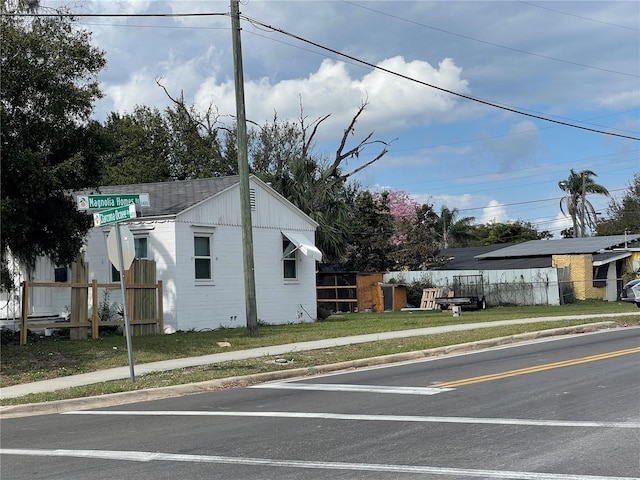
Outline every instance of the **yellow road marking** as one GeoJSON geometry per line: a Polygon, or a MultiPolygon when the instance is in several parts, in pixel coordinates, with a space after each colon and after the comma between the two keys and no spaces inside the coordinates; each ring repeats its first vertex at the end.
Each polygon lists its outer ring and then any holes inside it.
{"type": "Polygon", "coordinates": [[[581,364],[596,361],[602,360],[635,353],[640,353],[640,347],[637,347],[628,349],[601,354],[574,359],[531,367],[513,370],[499,373],[468,378],[455,381],[441,383],[431,386],[437,388],[450,388],[506,378],[526,374],[581,364]]]}

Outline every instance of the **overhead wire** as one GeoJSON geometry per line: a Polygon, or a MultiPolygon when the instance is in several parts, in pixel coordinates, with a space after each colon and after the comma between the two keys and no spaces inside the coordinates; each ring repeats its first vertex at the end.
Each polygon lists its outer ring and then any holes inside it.
{"type": "MultiPolygon", "coordinates": [[[[588,127],[552,118],[533,111],[527,111],[508,105],[490,101],[448,89],[422,81],[366,61],[320,44],[266,23],[242,14],[239,17],[257,28],[262,27],[316,47],[370,68],[416,83],[474,102],[520,115],[568,127],[605,135],[640,141],[640,137],[632,136],[588,127]]],[[[50,13],[3,13],[2,16],[31,17],[167,17],[196,17],[229,16],[229,12],[221,13],[204,12],[198,13],[135,13],[114,14],[102,13],[97,14],[87,13],[66,13],[62,12],[50,13]]],[[[348,3],[361,7],[354,3],[343,0],[348,3]]],[[[508,48],[498,44],[494,45],[508,48]]],[[[472,40],[481,41],[479,39],[472,40]]]]}
{"type": "Polygon", "coordinates": [[[373,69],[422,85],[468,100],[488,106],[521,115],[556,124],[600,134],[633,140],[640,141],[640,137],[636,137],[622,134],[588,127],[556,119],[536,113],[532,113],[510,106],[486,100],[468,95],[425,82],[366,61],[320,44],[274,26],[269,25],[245,15],[240,15],[240,17],[253,25],[258,25],[316,47],[367,66],[373,69]]]}
{"type": "Polygon", "coordinates": [[[567,12],[562,11],[545,6],[539,5],[534,3],[521,0],[515,0],[519,3],[525,4],[533,7],[545,10],[550,11],[564,15],[582,19],[593,22],[615,27],[619,28],[632,30],[636,31],[640,31],[640,28],[633,27],[604,21],[596,19],[574,14],[567,12]]]}
{"type": "Polygon", "coordinates": [[[504,49],[509,50],[528,55],[582,67],[627,76],[636,77],[640,77],[639,75],[602,68],[562,59],[523,50],[496,43],[453,32],[409,19],[361,5],[351,1],[343,0],[341,2],[354,6],[399,20],[426,28],[462,38],[504,49]]]}

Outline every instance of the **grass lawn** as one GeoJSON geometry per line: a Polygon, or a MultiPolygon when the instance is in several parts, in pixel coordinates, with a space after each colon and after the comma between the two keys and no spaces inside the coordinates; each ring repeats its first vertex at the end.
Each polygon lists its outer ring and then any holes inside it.
{"type": "MultiPolygon", "coordinates": [[[[135,364],[216,353],[227,351],[354,335],[466,323],[486,322],[531,317],[535,318],[571,315],[594,315],[638,312],[637,316],[604,318],[626,324],[640,324],[640,312],[635,305],[621,302],[586,301],[555,307],[497,307],[484,310],[464,310],[461,316],[455,317],[449,312],[433,311],[366,313],[333,315],[322,322],[284,325],[259,325],[259,337],[248,337],[244,328],[178,332],[172,335],[132,337],[135,364]],[[231,346],[221,347],[217,342],[228,342],[231,346]]],[[[46,394],[2,400],[3,405],[77,397],[207,380],[280,369],[305,367],[374,356],[417,350],[533,331],[594,322],[599,319],[548,321],[542,318],[540,323],[492,328],[486,328],[447,334],[398,339],[287,355],[289,363],[284,365],[274,364],[273,359],[265,358],[225,363],[177,371],[154,373],[138,378],[134,384],[128,381],[112,382],[46,394]]],[[[109,335],[95,339],[71,341],[64,337],[30,337],[28,345],[21,346],[14,341],[3,343],[0,353],[0,387],[129,365],[124,336],[109,335]]],[[[5,336],[2,340],[14,340],[5,336]]]]}

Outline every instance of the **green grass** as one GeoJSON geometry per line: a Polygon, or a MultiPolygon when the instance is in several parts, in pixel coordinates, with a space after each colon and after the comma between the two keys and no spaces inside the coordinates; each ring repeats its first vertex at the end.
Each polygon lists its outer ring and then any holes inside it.
{"type": "MultiPolygon", "coordinates": [[[[640,312],[635,306],[618,302],[594,302],[590,301],[556,307],[501,307],[478,311],[464,311],[460,317],[454,317],[448,312],[435,311],[368,313],[334,315],[321,322],[275,326],[259,325],[259,337],[248,337],[244,328],[200,332],[190,331],[168,335],[136,337],[132,339],[135,364],[216,353],[227,351],[353,335],[466,323],[485,322],[518,318],[592,314],[611,314],[638,311],[638,315],[606,319],[628,324],[640,322],[640,312]],[[216,342],[229,342],[231,347],[219,347],[216,342]]],[[[409,338],[300,353],[286,356],[293,362],[283,365],[275,364],[272,357],[224,363],[203,367],[151,374],[139,377],[134,384],[127,380],[99,384],[44,394],[3,400],[2,405],[71,398],[208,380],[289,368],[306,367],[367,357],[417,350],[539,330],[594,322],[598,320],[565,320],[516,326],[478,329],[465,332],[409,338]]],[[[125,338],[121,336],[106,336],[95,340],[70,340],[58,337],[32,337],[27,345],[6,344],[0,351],[0,387],[129,365],[125,338]]]]}

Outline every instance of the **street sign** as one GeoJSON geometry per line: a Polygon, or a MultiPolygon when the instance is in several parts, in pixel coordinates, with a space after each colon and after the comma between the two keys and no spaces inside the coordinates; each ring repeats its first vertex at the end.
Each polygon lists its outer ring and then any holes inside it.
{"type": "Polygon", "coordinates": [[[141,193],[139,194],[85,195],[79,195],[76,197],[78,210],[86,210],[112,208],[127,206],[131,204],[139,205],[142,208],[149,208],[150,206],[149,194],[145,193],[141,193]]]}
{"type": "Polygon", "coordinates": [[[93,214],[94,222],[94,227],[102,226],[130,219],[136,217],[135,203],[132,203],[126,206],[106,210],[93,214]]]}
{"type": "Polygon", "coordinates": [[[133,235],[126,225],[118,225],[112,227],[107,237],[107,242],[108,256],[111,262],[118,271],[122,273],[130,268],[135,256],[135,243],[133,235]],[[116,229],[120,228],[121,245],[123,266],[120,265],[120,255],[118,251],[118,235],[116,229]]]}

